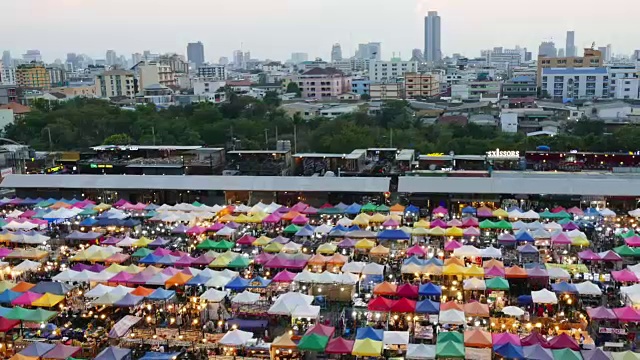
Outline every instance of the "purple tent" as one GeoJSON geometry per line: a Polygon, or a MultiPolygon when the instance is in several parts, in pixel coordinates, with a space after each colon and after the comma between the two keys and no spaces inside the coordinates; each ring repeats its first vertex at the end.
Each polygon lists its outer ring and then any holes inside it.
{"type": "Polygon", "coordinates": [[[186,234],[189,228],[183,224],[180,224],[171,230],[171,233],[174,234],[186,234]]]}
{"type": "Polygon", "coordinates": [[[514,235],[507,233],[503,233],[498,236],[498,242],[505,243],[515,243],[516,241],[516,239],[514,235]]]}
{"type": "Polygon", "coordinates": [[[284,245],[285,244],[291,241],[289,240],[291,239],[282,236],[278,236],[272,240],[272,242],[276,242],[284,245]]]}
{"type": "Polygon", "coordinates": [[[155,240],[148,244],[148,247],[155,247],[164,246],[171,242],[170,241],[161,237],[159,237],[155,239],[155,240]]]}
{"type": "Polygon", "coordinates": [[[354,248],[357,241],[353,239],[348,238],[344,238],[337,246],[340,248],[354,248]]]}
{"type": "Polygon", "coordinates": [[[601,260],[601,258],[598,254],[594,253],[590,248],[586,250],[578,253],[578,257],[582,260],[591,261],[596,261],[601,260]]]}
{"type": "Polygon", "coordinates": [[[143,271],[135,275],[126,282],[128,283],[141,285],[143,284],[147,284],[147,282],[154,274],[152,273],[143,271]]]}
{"type": "Polygon", "coordinates": [[[226,223],[226,227],[233,229],[238,229],[240,226],[241,225],[233,221],[226,223]]]}
{"type": "Polygon", "coordinates": [[[573,222],[569,222],[567,223],[562,225],[563,230],[566,231],[576,230],[580,227],[573,222]]]}
{"type": "Polygon", "coordinates": [[[236,244],[240,245],[251,246],[256,239],[256,238],[248,234],[244,234],[243,236],[239,238],[236,242],[236,244]]]}
{"type": "Polygon", "coordinates": [[[225,224],[218,222],[210,226],[205,230],[208,232],[216,232],[224,228],[225,226],[225,224]]]}
{"type": "Polygon", "coordinates": [[[275,256],[276,255],[265,253],[261,253],[254,258],[254,263],[259,264],[264,264],[268,262],[274,258],[275,256]]]}
{"type": "Polygon", "coordinates": [[[114,303],[113,306],[120,307],[131,307],[135,306],[141,302],[144,298],[143,296],[136,296],[129,293],[127,293],[124,297],[114,303]]]}
{"type": "Polygon", "coordinates": [[[106,267],[102,265],[98,264],[93,264],[93,265],[86,269],[87,270],[96,273],[102,272],[106,267]]]}
{"type": "Polygon", "coordinates": [[[316,215],[318,213],[318,209],[311,206],[308,207],[302,211],[303,214],[310,215],[316,215]]]}
{"type": "Polygon", "coordinates": [[[179,266],[186,267],[190,266],[195,260],[195,258],[194,258],[189,255],[185,255],[180,258],[175,262],[175,266],[179,266]]]}
{"type": "Polygon", "coordinates": [[[601,307],[591,308],[587,308],[587,312],[589,316],[592,320],[617,320],[617,316],[616,315],[613,311],[612,309],[604,307],[605,306],[599,306],[601,307]]]}
{"type": "Polygon", "coordinates": [[[523,346],[523,353],[525,359],[540,360],[554,360],[553,354],[552,354],[551,350],[545,348],[538,344],[534,344],[536,345],[523,346]]]}
{"type": "Polygon", "coordinates": [[[40,358],[55,347],[55,345],[47,343],[41,342],[33,342],[18,354],[25,356],[40,358]]]}
{"type": "Polygon", "coordinates": [[[182,272],[181,271],[177,269],[172,267],[168,267],[168,268],[163,269],[161,273],[163,274],[172,276],[180,272],[182,272]]]}
{"type": "Polygon", "coordinates": [[[107,281],[111,282],[122,283],[127,283],[133,276],[133,275],[124,271],[121,271],[121,272],[112,277],[107,281]]]}
{"type": "Polygon", "coordinates": [[[44,358],[49,359],[59,359],[64,360],[72,357],[81,350],[81,347],[75,346],[69,346],[59,343],[42,357],[44,358]]]}
{"type": "Polygon", "coordinates": [[[191,265],[202,266],[206,266],[210,264],[211,262],[215,260],[215,258],[214,257],[207,254],[203,254],[195,258],[191,264],[191,265]]]}
{"type": "Polygon", "coordinates": [[[71,267],[71,270],[79,272],[86,270],[89,270],[91,267],[92,266],[81,263],[77,263],[71,267]]]}
{"type": "Polygon", "coordinates": [[[610,360],[612,357],[606,352],[599,348],[594,348],[596,349],[586,350],[581,350],[581,354],[584,360],[610,360]]]}
{"type": "Polygon", "coordinates": [[[109,237],[107,238],[100,243],[103,245],[115,245],[122,240],[122,239],[114,237],[109,237]]]}
{"type": "Polygon", "coordinates": [[[272,213],[263,219],[262,222],[266,224],[273,224],[278,223],[281,219],[279,218],[281,217],[275,214],[277,213],[272,213]]]}

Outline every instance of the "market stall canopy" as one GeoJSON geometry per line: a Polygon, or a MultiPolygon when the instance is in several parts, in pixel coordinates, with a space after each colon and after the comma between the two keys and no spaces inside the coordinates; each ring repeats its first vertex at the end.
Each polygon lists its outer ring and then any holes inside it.
{"type": "Polygon", "coordinates": [[[532,299],[534,303],[547,304],[557,304],[558,300],[556,294],[546,289],[543,289],[539,291],[532,291],[531,293],[532,299]]]}
{"type": "Polygon", "coordinates": [[[406,359],[425,360],[436,359],[436,345],[414,344],[408,344],[406,355],[406,359]]]}

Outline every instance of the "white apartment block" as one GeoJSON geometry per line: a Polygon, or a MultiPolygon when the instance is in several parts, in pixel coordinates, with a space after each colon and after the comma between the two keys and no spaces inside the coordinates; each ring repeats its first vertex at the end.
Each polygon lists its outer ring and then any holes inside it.
{"type": "Polygon", "coordinates": [[[151,62],[138,65],[138,68],[140,76],[140,89],[142,90],[147,87],[155,84],[159,84],[165,86],[177,86],[176,73],[172,69],[170,65],[157,62],[151,62]]]}
{"type": "Polygon", "coordinates": [[[200,78],[196,78],[192,80],[192,83],[194,91],[194,95],[199,95],[199,96],[211,94],[216,93],[218,89],[222,88],[226,85],[226,81],[221,81],[216,78],[206,78],[202,77],[200,78]]]}
{"type": "Polygon", "coordinates": [[[197,68],[197,77],[212,78],[223,80],[227,79],[227,73],[225,65],[204,65],[197,68]]]}
{"type": "Polygon", "coordinates": [[[610,98],[609,87],[609,75],[606,67],[588,67],[586,68],[543,68],[541,76],[542,80],[542,84],[541,88],[542,92],[556,100],[565,102],[575,100],[588,100],[610,98]]]}
{"type": "Polygon", "coordinates": [[[608,68],[610,82],[609,91],[611,97],[617,99],[640,99],[640,81],[639,77],[640,69],[635,65],[610,65],[608,68]]]}
{"type": "Polygon", "coordinates": [[[403,77],[406,72],[418,72],[418,61],[394,61],[371,61],[369,65],[369,79],[373,82],[394,82],[399,78],[403,77]]]}
{"type": "Polygon", "coordinates": [[[15,68],[13,67],[3,67],[2,63],[0,61],[0,85],[15,85],[16,83],[16,75],[15,68]]]}
{"type": "Polygon", "coordinates": [[[103,98],[121,96],[125,96],[131,98],[135,97],[135,83],[134,74],[131,72],[123,70],[112,70],[108,71],[105,71],[101,74],[96,76],[96,86],[98,90],[98,96],[103,98]]]}

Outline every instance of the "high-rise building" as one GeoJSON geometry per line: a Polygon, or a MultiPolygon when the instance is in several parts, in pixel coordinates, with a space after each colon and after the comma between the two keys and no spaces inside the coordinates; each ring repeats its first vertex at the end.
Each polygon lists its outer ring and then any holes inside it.
{"type": "Polygon", "coordinates": [[[291,63],[296,64],[298,64],[308,60],[308,55],[307,53],[299,52],[295,52],[291,54],[291,63]]]}
{"type": "Polygon", "coordinates": [[[142,61],[142,54],[138,53],[133,53],[132,56],[132,66],[134,66],[142,61]]]}
{"type": "Polygon", "coordinates": [[[540,44],[539,49],[538,56],[549,57],[553,58],[557,57],[557,50],[553,41],[544,41],[540,44]]]}
{"type": "Polygon", "coordinates": [[[558,49],[558,57],[565,57],[565,50],[563,48],[559,48],[561,49],[558,49]]]}
{"type": "Polygon", "coordinates": [[[225,66],[229,64],[229,60],[228,58],[223,56],[219,58],[219,62],[217,62],[221,65],[225,65],[225,66]]]}
{"type": "Polygon", "coordinates": [[[243,68],[246,68],[247,64],[251,59],[251,55],[249,51],[248,51],[244,53],[243,62],[243,68]]]}
{"type": "Polygon", "coordinates": [[[572,57],[577,56],[577,54],[575,44],[575,32],[573,31],[567,31],[566,36],[566,44],[565,49],[566,49],[565,53],[567,57],[572,57]]]}
{"type": "Polygon", "coordinates": [[[584,51],[584,56],[580,57],[565,57],[563,58],[539,55],[537,63],[537,83],[539,87],[544,81],[543,76],[542,78],[543,69],[548,68],[583,68],[587,67],[592,68],[603,68],[603,52],[589,48],[585,48],[584,51]]]}
{"type": "Polygon", "coordinates": [[[197,42],[195,43],[188,43],[187,48],[187,57],[189,62],[194,63],[198,67],[202,66],[205,62],[204,49],[202,42],[197,42]]]}
{"type": "Polygon", "coordinates": [[[425,19],[425,29],[424,27],[425,43],[424,56],[426,62],[438,62],[442,59],[441,42],[441,19],[437,12],[438,11],[429,11],[425,19]]]}
{"type": "Polygon", "coordinates": [[[412,52],[412,56],[410,60],[413,61],[417,61],[418,63],[422,63],[426,60],[424,58],[423,51],[420,49],[413,49],[412,52]]]}
{"type": "Polygon", "coordinates": [[[105,58],[107,65],[108,65],[112,66],[117,64],[118,62],[118,60],[116,52],[113,50],[107,50],[105,58]]]}
{"type": "Polygon", "coordinates": [[[243,50],[235,50],[233,54],[233,64],[234,68],[242,68],[244,64],[244,53],[241,51],[243,50]]]}
{"type": "Polygon", "coordinates": [[[358,49],[355,56],[357,59],[374,60],[381,60],[381,42],[370,42],[365,44],[359,44],[358,49]]]}
{"type": "Polygon", "coordinates": [[[12,60],[11,56],[10,51],[3,51],[2,60],[2,62],[5,68],[12,67],[12,60]]]}
{"type": "Polygon", "coordinates": [[[50,87],[50,78],[45,67],[42,63],[33,62],[21,65],[16,68],[16,84],[21,87],[43,89],[48,90],[50,87]]]}
{"type": "Polygon", "coordinates": [[[612,46],[611,44],[607,44],[606,48],[606,52],[605,59],[607,61],[611,61],[613,56],[612,50],[612,46]]]}
{"type": "Polygon", "coordinates": [[[24,61],[28,63],[35,62],[42,62],[42,58],[41,54],[39,50],[27,50],[27,52],[26,53],[22,55],[24,61]]]}
{"type": "Polygon", "coordinates": [[[332,47],[331,56],[331,62],[334,62],[342,60],[342,53],[341,46],[339,43],[335,43],[332,47]]]}
{"type": "Polygon", "coordinates": [[[638,61],[636,60],[640,60],[640,50],[634,50],[634,52],[632,56],[632,59],[638,61]]]}

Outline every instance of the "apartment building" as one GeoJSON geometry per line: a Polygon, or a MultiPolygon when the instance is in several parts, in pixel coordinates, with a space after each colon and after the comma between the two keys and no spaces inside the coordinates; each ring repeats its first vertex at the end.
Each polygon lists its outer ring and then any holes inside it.
{"type": "Polygon", "coordinates": [[[139,71],[140,90],[154,84],[159,84],[165,86],[177,86],[177,81],[176,74],[169,64],[155,61],[139,63],[135,68],[139,71]]]}
{"type": "Polygon", "coordinates": [[[370,96],[372,100],[384,100],[401,99],[403,94],[402,84],[396,82],[394,83],[374,83],[370,84],[370,96]]]}
{"type": "Polygon", "coordinates": [[[544,96],[548,96],[558,101],[567,102],[575,100],[590,100],[606,98],[610,98],[609,87],[609,77],[607,69],[603,67],[591,67],[587,68],[543,68],[541,75],[541,89],[544,96]]]}
{"type": "Polygon", "coordinates": [[[440,91],[440,84],[436,77],[432,74],[424,74],[412,72],[405,74],[405,97],[409,99],[420,98],[427,98],[439,95],[440,91]]]}
{"type": "Polygon", "coordinates": [[[19,87],[30,88],[34,88],[46,90],[50,89],[51,85],[50,78],[45,66],[41,63],[30,63],[28,64],[19,65],[16,69],[16,85],[19,87]]]}
{"type": "Polygon", "coordinates": [[[133,99],[137,92],[136,80],[133,72],[122,70],[110,70],[96,76],[96,87],[98,96],[103,98],[120,96],[124,96],[133,99]]]}
{"type": "Polygon", "coordinates": [[[197,77],[211,78],[221,80],[225,80],[227,77],[226,66],[222,65],[204,65],[197,68],[197,77]]]}
{"type": "Polygon", "coordinates": [[[371,61],[369,64],[369,78],[374,82],[395,82],[398,78],[402,78],[405,73],[412,72],[414,73],[418,71],[418,61],[401,61],[397,59],[389,61],[371,61]]]}
{"type": "Polygon", "coordinates": [[[537,73],[537,85],[541,87],[542,81],[542,69],[547,68],[598,68],[603,66],[604,60],[601,52],[595,49],[585,48],[583,57],[554,57],[538,56],[537,73]]]}
{"type": "Polygon", "coordinates": [[[518,76],[510,79],[506,81],[502,85],[502,96],[510,98],[518,98],[533,97],[537,96],[537,88],[535,78],[530,76],[518,76]]]}
{"type": "Polygon", "coordinates": [[[628,65],[612,65],[608,67],[609,78],[610,82],[609,93],[612,98],[619,99],[640,99],[640,82],[639,75],[640,69],[635,65],[630,64],[628,65]]]}
{"type": "Polygon", "coordinates": [[[46,67],[46,70],[49,77],[50,86],[53,87],[58,87],[63,86],[66,84],[67,80],[66,75],[66,71],[60,67],[50,66],[51,67],[46,67]]]}
{"type": "Polygon", "coordinates": [[[343,72],[331,67],[321,68],[314,68],[292,78],[292,81],[297,82],[302,94],[302,98],[307,99],[330,99],[335,98],[339,95],[346,92],[351,92],[352,88],[351,82],[352,80],[350,76],[346,76],[343,72]]]}

